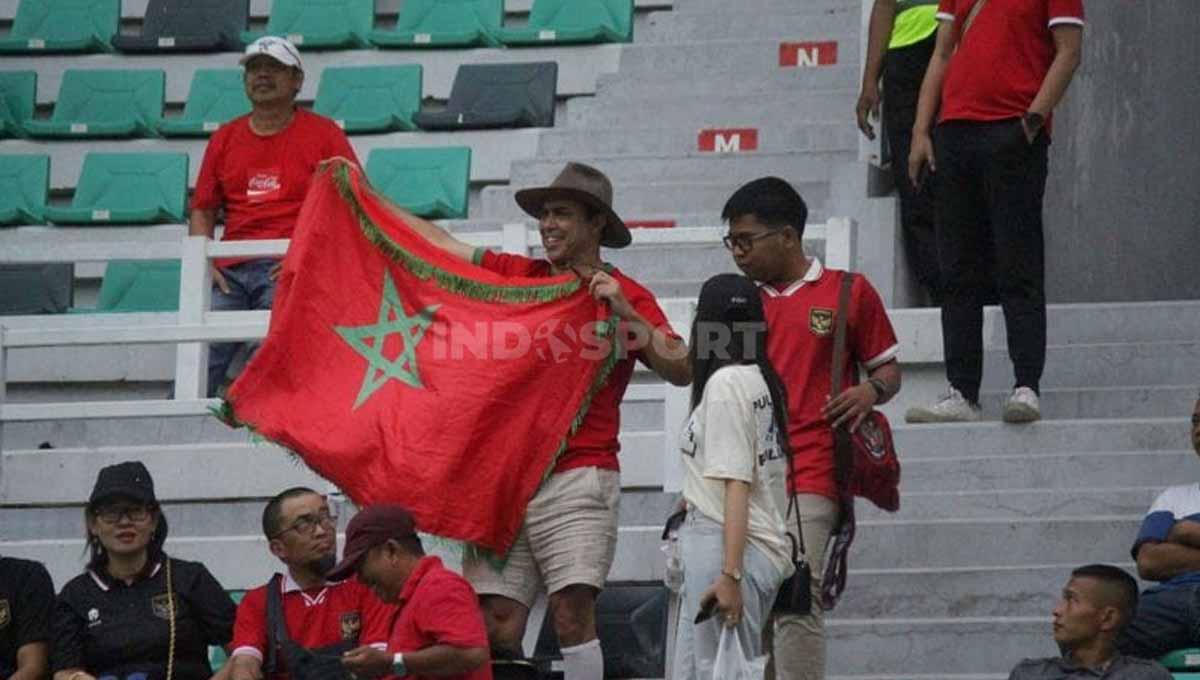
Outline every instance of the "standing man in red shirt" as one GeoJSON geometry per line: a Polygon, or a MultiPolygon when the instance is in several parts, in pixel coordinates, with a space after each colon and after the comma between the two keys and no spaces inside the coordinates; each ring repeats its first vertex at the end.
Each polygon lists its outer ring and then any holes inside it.
{"type": "MultiPolygon", "coordinates": [[[[207,147],[191,204],[189,234],[213,237],[220,208],[224,208],[224,240],[290,239],[310,181],[320,161],[337,155],[358,162],[345,134],[333,121],[295,106],[305,76],[297,48],[285,39],[266,35],[249,45],[240,61],[245,70],[244,83],[253,111],[222,126],[212,137],[207,147]]],[[[271,309],[279,267],[276,259],[218,259],[213,261],[213,310],[271,309]]],[[[215,343],[209,347],[208,394],[215,397],[239,343],[215,343]]]]}
{"type": "Polygon", "coordinates": [[[228,677],[232,680],[288,680],[289,674],[280,652],[275,654],[276,667],[269,668],[270,648],[268,629],[268,588],[279,588],[285,629],[291,640],[302,647],[331,655],[364,645],[385,649],[395,608],[383,603],[365,586],[354,578],[338,581],[330,581],[326,575],[336,563],[336,520],[323,496],[308,488],[297,487],[283,491],[269,502],[264,510],[262,524],[271,551],[286,567],[285,573],[272,578],[266,585],[248,591],[238,607],[232,640],[228,677]]]}
{"type": "Polygon", "coordinates": [[[360,581],[371,588],[383,602],[398,606],[398,614],[392,626],[386,651],[365,645],[345,653],[342,664],[357,676],[374,677],[388,675],[415,680],[437,677],[449,680],[492,680],[486,630],[476,594],[465,578],[445,568],[437,556],[426,556],[411,514],[399,506],[382,504],[365,508],[352,519],[347,528],[347,542],[343,559],[327,577],[337,580],[357,575],[360,581]]]}
{"type": "Polygon", "coordinates": [[[1005,315],[1008,348],[1015,372],[1015,386],[1003,409],[1004,422],[1030,422],[1040,419],[1039,386],[1046,358],[1046,321],[1043,210],[1051,113],[1064,94],[1080,61],[1084,15],[1082,0],[941,0],[937,16],[940,23],[934,52],[922,85],[909,162],[910,178],[920,186],[927,171],[936,173],[937,242],[945,294],[941,312],[947,376],[950,386],[946,396],[930,406],[911,408],[906,417],[911,422],[966,422],[980,419],[979,394],[983,368],[982,311],[985,288],[985,253],[994,251],[995,286],[1005,315]],[[936,115],[936,150],[931,132],[936,115]]]}
{"type": "Polygon", "coordinates": [[[825,268],[817,258],[806,256],[801,242],[808,212],[805,202],[788,182],[769,176],[740,186],[723,208],[722,217],[730,226],[724,241],[741,272],[760,283],[768,331],[768,357],[788,390],[788,435],[794,464],[789,476],[788,493],[796,495],[807,561],[813,568],[811,614],[775,614],[772,657],[775,679],[824,679],[825,650],[820,602],[821,576],[825,548],[839,514],[834,473],[834,427],[848,427],[852,432],[874,407],[891,399],[900,390],[901,372],[896,358],[899,345],[878,293],[864,276],[856,276],[852,285],[847,324],[844,385],[832,386],[833,340],[841,283],[847,272],[825,268]],[[857,376],[860,365],[867,372],[867,380],[859,384],[857,376]]]}
{"type": "Polygon", "coordinates": [[[586,280],[593,297],[606,301],[621,321],[622,356],[600,391],[593,397],[588,412],[549,476],[529,503],[521,531],[500,570],[473,553],[464,560],[464,573],[480,594],[494,654],[518,658],[529,612],[543,583],[549,595],[549,611],[563,655],[565,680],[600,680],[603,676],[603,659],[596,630],[595,603],[613,561],[617,538],[617,508],[620,492],[618,454],[619,448],[620,404],[638,359],[673,385],[685,386],[692,380],[685,344],[673,330],[651,292],[601,259],[600,247],[622,248],[632,242],[628,228],[612,209],[612,185],[597,168],[570,162],[550,186],[520,190],[514,197],[523,210],[538,219],[545,259],[493,253],[462,243],[431,223],[402,212],[403,219],[433,244],[483,267],[509,276],[546,277],[572,272],[586,280]]]}

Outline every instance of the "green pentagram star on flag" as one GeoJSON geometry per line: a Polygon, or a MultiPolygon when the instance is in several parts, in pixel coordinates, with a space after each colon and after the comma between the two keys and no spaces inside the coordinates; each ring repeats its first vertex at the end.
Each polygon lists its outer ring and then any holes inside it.
{"type": "Polygon", "coordinates": [[[368,362],[362,385],[352,409],[357,409],[389,380],[394,379],[416,388],[423,388],[419,373],[415,350],[432,321],[434,312],[442,305],[430,305],[410,316],[405,314],[404,307],[390,274],[385,271],[378,317],[376,323],[360,326],[334,326],[336,333],[368,362]],[[393,334],[400,334],[402,341],[401,353],[394,359],[389,359],[382,354],[386,338],[393,334]]]}

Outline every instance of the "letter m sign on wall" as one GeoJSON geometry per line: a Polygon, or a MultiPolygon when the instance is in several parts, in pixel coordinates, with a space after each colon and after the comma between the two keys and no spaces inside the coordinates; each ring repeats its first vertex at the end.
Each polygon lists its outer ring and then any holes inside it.
{"type": "Polygon", "coordinates": [[[838,55],[838,43],[833,41],[824,42],[784,42],[780,44],[779,53],[779,67],[812,67],[837,65],[838,55]]]}
{"type": "Polygon", "coordinates": [[[727,129],[705,129],[700,131],[698,137],[698,150],[702,152],[723,153],[732,153],[758,150],[757,128],[729,128],[727,129]]]}

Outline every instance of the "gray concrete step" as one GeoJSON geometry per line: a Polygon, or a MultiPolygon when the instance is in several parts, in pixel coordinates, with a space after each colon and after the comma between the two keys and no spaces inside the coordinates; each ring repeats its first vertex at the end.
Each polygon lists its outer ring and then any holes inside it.
{"type": "MultiPolygon", "coordinates": [[[[780,70],[803,70],[796,67],[780,67],[780,40],[755,40],[718,40],[664,45],[636,44],[625,47],[620,56],[620,73],[629,76],[652,75],[670,73],[689,73],[694,78],[699,74],[734,70],[767,74],[780,70]]],[[[854,65],[859,63],[859,43],[851,36],[846,36],[839,41],[837,64],[854,65]]]]}
{"type": "MultiPolygon", "coordinates": [[[[1082,563],[1044,565],[1037,564],[1006,567],[885,569],[875,570],[851,568],[847,578],[847,589],[834,611],[827,614],[830,620],[887,618],[902,615],[925,618],[1030,617],[1048,616],[1057,595],[1072,570],[1082,563]]],[[[1134,564],[1115,561],[1120,566],[1134,572],[1134,564]]]]}
{"type": "Polygon", "coordinates": [[[702,80],[678,71],[633,74],[622,71],[600,76],[597,82],[597,96],[611,96],[632,99],[647,97],[718,96],[744,96],[777,94],[783,92],[840,90],[857,88],[862,77],[858,64],[839,64],[817,68],[777,69],[771,72],[760,69],[737,69],[732,66],[706,72],[702,80]]]}
{"type": "MultiPolygon", "coordinates": [[[[1045,517],[1085,517],[1101,515],[1134,516],[1145,513],[1163,486],[1035,488],[988,490],[913,490],[902,484],[901,507],[897,513],[889,513],[878,509],[866,500],[858,500],[855,513],[860,521],[925,520],[955,519],[964,520],[1033,519],[1045,517]]],[[[626,491],[622,497],[621,526],[655,525],[662,522],[671,510],[678,494],[659,491],[626,491]]],[[[1200,462],[1195,462],[1195,476],[1200,478],[1200,462]]]]}
{"type": "Polygon", "coordinates": [[[788,120],[811,123],[845,123],[858,93],[850,89],[807,94],[784,93],[749,99],[744,97],[686,96],[646,100],[606,98],[577,98],[568,102],[565,126],[569,128],[617,128],[638,119],[654,120],[656,126],[665,127],[716,128],[767,127],[774,121],[788,120]]]}
{"type": "MultiPolygon", "coordinates": [[[[633,129],[617,128],[556,129],[544,131],[539,138],[538,157],[586,157],[624,155],[652,156],[659,155],[680,156],[698,151],[698,130],[685,128],[658,128],[633,129]]],[[[790,152],[798,155],[819,152],[832,152],[857,153],[857,130],[847,123],[813,124],[815,123],[778,121],[774,124],[758,129],[758,147],[763,152],[790,152]]]]}
{"type": "Polygon", "coordinates": [[[849,4],[839,7],[810,9],[803,3],[793,3],[792,7],[780,12],[705,13],[701,12],[652,12],[648,18],[646,30],[638,35],[638,40],[647,44],[699,42],[715,40],[749,39],[756,40],[776,38],[791,41],[821,41],[847,39],[858,43],[862,10],[849,4]]]}
{"type": "MultiPolygon", "coordinates": [[[[1196,390],[1193,384],[1177,386],[1042,388],[1040,403],[1042,416],[1046,419],[1158,417],[1190,412],[1196,398],[1196,390]]],[[[1000,413],[1010,391],[1006,389],[982,392],[981,403],[985,413],[1000,413]]]]}
{"type": "Polygon", "coordinates": [[[986,673],[1004,674],[1024,658],[1058,655],[1052,638],[1050,618],[1048,614],[1038,617],[1003,617],[972,619],[957,618],[939,619],[898,618],[843,621],[830,621],[826,629],[828,672],[832,675],[886,676],[901,670],[903,678],[921,678],[925,674],[963,679],[986,673]]]}
{"type": "MultiPolygon", "coordinates": [[[[1200,340],[1154,342],[1060,345],[1047,347],[1046,367],[1041,384],[1047,387],[1109,387],[1177,384],[1185,376],[1189,379],[1200,374],[1200,340]]],[[[999,390],[1012,387],[1012,366],[1005,350],[988,353],[984,365],[984,387],[999,390]]]]}
{"type": "Polygon", "coordinates": [[[789,13],[806,11],[818,14],[829,11],[846,10],[862,6],[855,0],[806,0],[802,3],[791,0],[744,0],[738,3],[730,3],[725,0],[674,0],[672,7],[673,11],[683,14],[692,13],[720,13],[730,15],[749,13],[789,13]]]}
{"type": "Polygon", "coordinates": [[[1001,456],[1057,451],[1119,452],[1136,451],[1177,451],[1188,445],[1188,421],[1182,417],[1149,419],[1108,419],[1045,421],[1017,426],[996,422],[938,425],[912,425],[893,423],[893,432],[897,449],[905,458],[1001,456]]]}
{"type": "Polygon", "coordinates": [[[901,491],[970,491],[1024,489],[1088,489],[1098,487],[1140,486],[1145,487],[1165,486],[1167,482],[1200,477],[1200,466],[1195,453],[1189,450],[1067,453],[1051,453],[1039,451],[1027,454],[984,457],[976,456],[957,458],[934,457],[918,458],[914,449],[900,449],[903,470],[901,491]]]}
{"type": "MultiPolygon", "coordinates": [[[[637,220],[649,216],[660,216],[681,213],[705,212],[719,214],[726,201],[741,182],[730,180],[725,182],[705,183],[657,182],[638,184],[614,183],[614,208],[624,219],[637,220]]],[[[519,217],[523,214],[512,197],[518,187],[506,186],[485,187],[481,195],[481,216],[493,219],[519,217]]],[[[829,182],[797,183],[796,188],[810,205],[810,213],[825,214],[825,204],[829,194],[829,182]]]]}
{"type": "MultiPolygon", "coordinates": [[[[717,154],[709,153],[692,153],[682,156],[621,155],[598,157],[575,156],[570,159],[585,162],[601,170],[617,183],[640,183],[666,178],[678,183],[743,182],[769,175],[779,176],[794,183],[828,181],[834,165],[851,159],[850,151],[799,154],[758,152],[717,154]]],[[[568,159],[564,158],[537,158],[514,163],[511,171],[513,183],[519,185],[537,185],[550,183],[561,171],[568,159]]]]}

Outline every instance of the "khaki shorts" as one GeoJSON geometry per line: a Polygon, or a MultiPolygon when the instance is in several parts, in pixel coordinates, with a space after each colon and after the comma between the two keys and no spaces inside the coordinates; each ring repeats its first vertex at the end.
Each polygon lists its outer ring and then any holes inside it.
{"type": "Polygon", "coordinates": [[[552,475],[539,489],[528,506],[524,523],[503,567],[499,569],[485,560],[468,554],[463,564],[463,573],[480,595],[502,595],[531,608],[543,583],[548,593],[555,593],[571,585],[588,585],[602,590],[614,557],[617,539],[617,512],[620,493],[619,472],[588,467],[552,475]]]}

